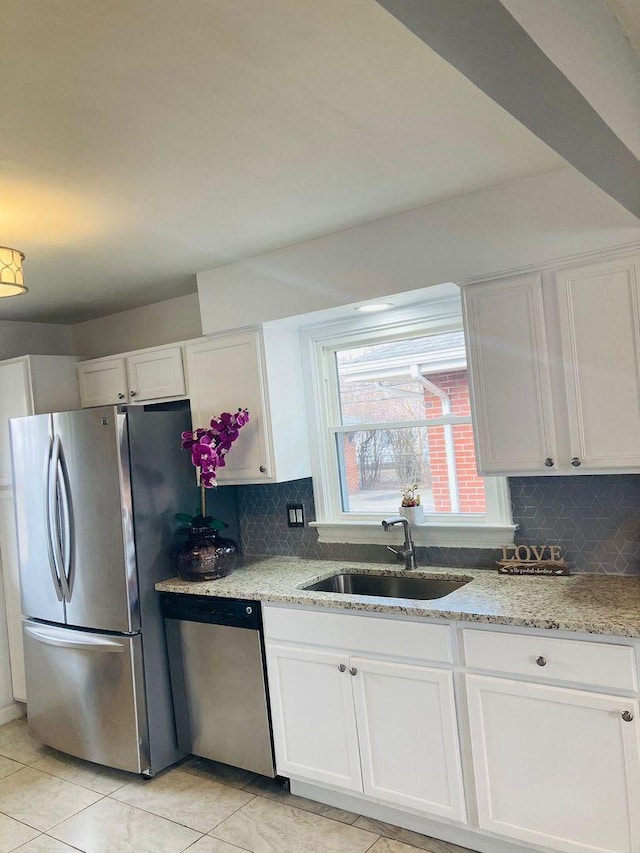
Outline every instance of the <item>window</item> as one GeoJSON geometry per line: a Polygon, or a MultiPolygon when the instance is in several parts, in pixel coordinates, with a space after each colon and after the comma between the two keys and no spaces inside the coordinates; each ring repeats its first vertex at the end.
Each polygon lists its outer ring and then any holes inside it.
{"type": "Polygon", "coordinates": [[[416,530],[416,541],[429,544],[495,546],[514,540],[507,487],[505,478],[482,478],[477,475],[464,338],[458,298],[440,301],[429,317],[371,325],[319,327],[306,333],[311,358],[313,398],[309,403],[316,440],[314,470],[317,522],[321,541],[385,542],[380,523],[382,517],[398,513],[403,488],[418,482],[426,523],[416,530]]]}

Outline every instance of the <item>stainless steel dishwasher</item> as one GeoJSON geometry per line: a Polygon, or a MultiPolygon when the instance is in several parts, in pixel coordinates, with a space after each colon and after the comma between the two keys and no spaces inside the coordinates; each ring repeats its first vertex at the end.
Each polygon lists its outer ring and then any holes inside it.
{"type": "Polygon", "coordinates": [[[168,647],[172,688],[179,746],[183,751],[271,777],[275,776],[274,762],[263,647],[260,603],[255,601],[166,593],[162,593],[162,603],[168,647]]]}

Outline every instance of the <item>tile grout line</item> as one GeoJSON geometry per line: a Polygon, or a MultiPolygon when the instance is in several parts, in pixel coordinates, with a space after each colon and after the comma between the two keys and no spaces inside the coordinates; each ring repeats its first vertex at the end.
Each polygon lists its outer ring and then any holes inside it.
{"type": "MultiPolygon", "coordinates": [[[[239,811],[251,802],[251,800],[235,809],[207,832],[188,826],[164,815],[160,815],[155,812],[149,810],[140,805],[134,805],[123,800],[119,800],[109,795],[104,795],[103,799],[109,799],[116,803],[133,808],[160,819],[168,821],[178,826],[201,834],[201,836],[206,836],[211,831],[234,814],[239,811]]],[[[257,797],[252,794],[252,800],[257,797]]]]}
{"type": "MultiPolygon", "coordinates": [[[[357,815],[353,823],[347,823],[331,816],[317,813],[303,808],[299,806],[295,806],[281,801],[260,795],[255,795],[255,798],[259,798],[279,806],[286,806],[295,810],[303,812],[305,814],[309,814],[315,817],[330,820],[342,826],[350,826],[356,829],[362,829],[359,827],[354,827],[355,820],[359,819],[362,815],[357,815]]],[[[371,831],[369,830],[360,830],[363,831],[371,831]]]]}
{"type": "MultiPolygon", "coordinates": [[[[92,803],[84,807],[78,811],[68,817],[64,818],[45,830],[41,830],[42,834],[48,834],[52,830],[68,820],[72,819],[89,809],[96,805],[100,802],[105,799],[107,795],[98,794],[100,798],[93,803],[92,803]]],[[[60,839],[56,839],[54,840],[60,841],[60,839]]],[[[98,793],[97,791],[92,793],[98,793]]],[[[56,836],[50,836],[54,838],[56,836]]]]}
{"type": "MultiPolygon", "coordinates": [[[[381,840],[383,836],[379,835],[376,836],[376,837],[369,847],[367,847],[365,851],[362,852],[365,853],[369,853],[369,851],[371,851],[375,844],[376,844],[381,840]]],[[[428,853],[428,851],[424,852],[428,853]]]]}
{"type": "MultiPolygon", "coordinates": [[[[222,820],[215,824],[205,835],[209,835],[215,829],[227,820],[239,812],[247,806],[256,799],[257,795],[251,795],[252,798],[241,806],[236,809],[222,820]]],[[[217,840],[222,840],[221,838],[217,840]]],[[[243,847],[239,849],[244,849],[243,847]]]]}

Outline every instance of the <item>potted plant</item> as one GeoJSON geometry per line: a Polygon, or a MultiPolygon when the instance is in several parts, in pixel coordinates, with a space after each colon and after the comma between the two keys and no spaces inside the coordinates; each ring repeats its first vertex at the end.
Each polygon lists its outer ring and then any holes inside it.
{"type": "Polygon", "coordinates": [[[410,524],[416,525],[424,522],[424,513],[419,493],[418,494],[419,483],[413,483],[404,488],[401,492],[402,498],[399,510],[399,514],[407,518],[410,524]]]}
{"type": "Polygon", "coordinates": [[[229,526],[206,513],[206,490],[217,487],[216,473],[218,468],[225,466],[225,457],[238,437],[239,431],[250,420],[248,410],[241,408],[235,413],[224,412],[211,420],[208,429],[200,428],[181,433],[182,448],[190,451],[192,463],[198,472],[198,479],[200,490],[200,506],[193,516],[185,513],[176,513],[176,519],[187,525],[177,532],[187,535],[188,539],[174,550],[174,558],[177,574],[186,580],[213,580],[227,575],[236,566],[238,547],[233,540],[219,536],[219,532],[229,526]]]}

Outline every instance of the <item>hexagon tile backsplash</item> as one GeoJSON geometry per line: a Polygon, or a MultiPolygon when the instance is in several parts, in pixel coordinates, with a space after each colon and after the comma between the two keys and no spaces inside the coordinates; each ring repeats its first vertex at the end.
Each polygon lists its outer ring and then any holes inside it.
{"type": "MultiPolygon", "coordinates": [[[[522,477],[509,479],[514,521],[518,526],[516,542],[520,544],[559,544],[573,572],[640,574],[640,475],[583,475],[560,477],[522,477]]],[[[319,544],[314,528],[288,528],[286,518],[286,503],[303,503],[306,522],[315,520],[315,512],[311,478],[279,484],[237,487],[238,511],[243,552],[248,555],[268,554],[298,556],[304,558],[358,560],[395,563],[395,559],[383,545],[319,544]]],[[[418,564],[493,568],[502,554],[498,549],[453,548],[428,547],[417,549],[418,564]]]]}

